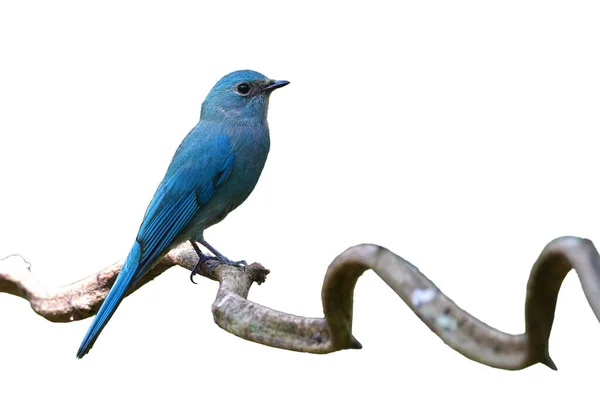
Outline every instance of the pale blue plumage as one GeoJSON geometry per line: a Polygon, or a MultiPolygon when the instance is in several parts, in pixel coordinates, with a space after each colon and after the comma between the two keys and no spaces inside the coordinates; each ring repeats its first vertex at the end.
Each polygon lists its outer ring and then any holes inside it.
{"type": "Polygon", "coordinates": [[[273,81],[254,71],[246,70],[231,73],[222,78],[212,89],[203,103],[200,120],[180,145],[146,212],[135,242],[117,279],[91,325],[76,355],[79,359],[87,353],[129,289],[170,249],[187,240],[198,241],[214,253],[220,261],[234,264],[206,242],[203,237],[204,229],[219,222],[231,211],[241,204],[253,190],[263,169],[270,146],[267,114],[269,95],[275,89],[286,85],[288,81],[273,81]]]}

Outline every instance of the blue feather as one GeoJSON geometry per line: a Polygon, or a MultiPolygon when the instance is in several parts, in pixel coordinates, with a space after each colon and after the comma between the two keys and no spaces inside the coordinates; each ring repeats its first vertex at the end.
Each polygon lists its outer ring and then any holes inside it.
{"type": "Polygon", "coordinates": [[[109,293],[97,314],[92,324],[89,328],[77,353],[77,358],[81,358],[87,353],[106,324],[111,317],[126,293],[129,287],[129,283],[139,264],[140,254],[140,245],[136,242],[132,248],[122,269],[109,293]]]}
{"type": "Polygon", "coordinates": [[[185,138],[177,150],[169,167],[146,211],[135,242],[120,273],[87,332],[77,354],[79,359],[88,352],[126,294],[166,252],[182,242],[202,237],[204,229],[218,222],[245,200],[255,186],[266,160],[269,148],[269,136],[266,120],[268,97],[272,89],[286,85],[286,81],[273,81],[254,71],[237,71],[222,78],[210,92],[203,104],[200,121],[185,138]],[[254,92],[244,93],[238,88],[241,83],[247,84],[254,92]]]}

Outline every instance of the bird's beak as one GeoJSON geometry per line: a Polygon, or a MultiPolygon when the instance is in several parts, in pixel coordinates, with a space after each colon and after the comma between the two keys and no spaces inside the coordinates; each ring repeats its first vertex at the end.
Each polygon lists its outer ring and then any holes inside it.
{"type": "Polygon", "coordinates": [[[269,92],[287,85],[291,82],[283,80],[282,80],[272,80],[268,82],[268,86],[265,87],[261,90],[264,92],[269,92]]]}

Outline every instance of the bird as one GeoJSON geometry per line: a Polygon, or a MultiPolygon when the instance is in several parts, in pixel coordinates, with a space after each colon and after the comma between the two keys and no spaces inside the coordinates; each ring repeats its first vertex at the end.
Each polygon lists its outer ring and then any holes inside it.
{"type": "Polygon", "coordinates": [[[216,83],[202,103],[199,121],[179,145],[164,176],[147,208],[134,243],[113,285],[90,326],[77,352],[78,360],[87,354],[123,299],[126,293],[171,249],[188,240],[200,258],[190,277],[191,281],[199,267],[209,260],[240,267],[247,265],[245,261],[231,261],[204,239],[204,230],[221,221],[232,211],[245,201],[256,185],[266,162],[270,147],[270,138],[267,118],[269,99],[274,90],[288,85],[290,81],[270,79],[258,72],[250,70],[239,70],[227,74],[216,83]],[[201,251],[198,242],[215,256],[209,256],[201,251]]]}

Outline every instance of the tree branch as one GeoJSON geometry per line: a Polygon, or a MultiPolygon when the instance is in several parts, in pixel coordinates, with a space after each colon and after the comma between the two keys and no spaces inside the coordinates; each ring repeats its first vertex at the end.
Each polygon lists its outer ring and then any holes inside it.
{"type": "MultiPolygon", "coordinates": [[[[563,237],[554,240],[545,247],[532,269],[527,288],[526,309],[526,333],[517,335],[505,333],[487,325],[459,307],[443,293],[413,265],[385,248],[369,244],[358,245],[345,251],[334,260],[326,272],[322,292],[324,318],[307,318],[279,312],[247,300],[249,290],[254,281],[261,285],[269,271],[257,263],[241,269],[222,264],[210,270],[202,269],[199,274],[221,283],[212,310],[216,324],[227,331],[245,339],[277,348],[314,353],[327,353],[350,348],[361,348],[360,344],[352,335],[352,316],[354,287],[358,279],[366,270],[371,269],[389,285],[422,321],[449,346],[464,356],[488,366],[505,369],[522,369],[539,362],[556,369],[548,353],[548,344],[559,289],[567,273],[572,269],[576,270],[589,303],[600,321],[600,256],[591,241],[574,237],[563,237]]],[[[35,279],[27,263],[18,256],[10,256],[0,261],[0,291],[21,297],[29,301],[33,310],[50,321],[65,322],[83,319],[95,314],[108,292],[121,268],[120,264],[113,265],[95,275],[66,286],[55,288],[46,288],[35,279]]],[[[130,294],[176,264],[191,271],[197,262],[196,254],[189,244],[185,244],[168,253],[130,294]]]]}

